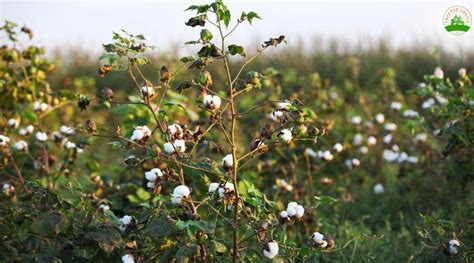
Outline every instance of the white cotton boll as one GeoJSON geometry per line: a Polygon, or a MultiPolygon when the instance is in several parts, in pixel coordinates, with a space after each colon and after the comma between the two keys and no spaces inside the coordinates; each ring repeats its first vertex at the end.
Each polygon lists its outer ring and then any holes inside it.
{"type": "Polygon", "coordinates": [[[314,232],[311,237],[311,238],[314,242],[318,244],[322,244],[324,240],[324,235],[318,232],[314,232]]]}
{"type": "Polygon", "coordinates": [[[460,242],[457,240],[453,239],[449,241],[449,245],[452,246],[460,246],[460,242]]]}
{"type": "Polygon", "coordinates": [[[120,220],[123,225],[129,225],[132,221],[133,220],[132,216],[126,215],[124,216],[123,216],[120,220]]]}
{"type": "Polygon", "coordinates": [[[125,263],[133,263],[135,262],[133,256],[129,254],[127,254],[122,257],[122,262],[125,263]]]}
{"type": "Polygon", "coordinates": [[[407,158],[407,162],[412,163],[418,163],[418,157],[414,156],[410,156],[407,158]]]}
{"type": "Polygon", "coordinates": [[[305,154],[306,154],[311,157],[314,158],[318,155],[316,153],[313,149],[309,148],[306,148],[305,150],[305,154]]]}
{"type": "Polygon", "coordinates": [[[12,118],[11,117],[8,121],[8,126],[13,128],[17,128],[18,127],[20,122],[19,121],[19,120],[12,118]]]}
{"type": "Polygon", "coordinates": [[[295,216],[297,217],[295,218],[302,218],[304,215],[305,210],[303,206],[301,205],[297,205],[295,208],[296,212],[295,216]]]}
{"type": "Polygon", "coordinates": [[[173,196],[176,197],[180,197],[185,198],[189,196],[190,194],[190,189],[185,185],[180,185],[176,187],[175,187],[173,191],[173,196]]]}
{"type": "Polygon", "coordinates": [[[384,123],[385,119],[385,118],[384,114],[380,113],[379,113],[375,115],[375,120],[378,121],[376,122],[380,124],[384,123]]]}
{"type": "Polygon", "coordinates": [[[284,129],[280,131],[279,136],[280,140],[286,143],[290,142],[292,139],[292,135],[291,131],[287,129],[284,129]]]}
{"type": "Polygon", "coordinates": [[[333,147],[334,150],[339,153],[340,152],[344,149],[343,145],[340,143],[336,143],[333,147]]]}
{"type": "Polygon", "coordinates": [[[288,207],[287,210],[286,210],[289,216],[292,217],[296,215],[296,206],[294,207],[288,207]]]}
{"type": "Polygon", "coordinates": [[[400,163],[407,161],[408,157],[408,154],[406,152],[402,152],[402,154],[401,152],[397,161],[400,163]]]}
{"type": "Polygon", "coordinates": [[[46,133],[42,132],[37,132],[36,135],[36,139],[41,142],[43,142],[47,141],[48,137],[46,133]]]}
{"type": "Polygon", "coordinates": [[[429,98],[429,99],[423,102],[422,104],[422,108],[424,109],[431,108],[433,105],[434,107],[435,102],[434,98],[429,98]]]}
{"type": "Polygon", "coordinates": [[[14,145],[14,148],[20,151],[26,151],[28,147],[28,146],[27,142],[26,142],[22,140],[19,140],[21,141],[17,141],[14,145]]]}
{"type": "Polygon", "coordinates": [[[153,181],[148,181],[147,183],[147,187],[151,189],[154,189],[155,187],[155,182],[153,181]]]}
{"type": "Polygon", "coordinates": [[[55,141],[61,141],[63,139],[63,135],[61,133],[57,131],[53,131],[51,135],[51,138],[55,141]]]}
{"type": "Polygon", "coordinates": [[[0,135],[0,145],[1,147],[5,147],[9,142],[10,144],[10,138],[6,136],[2,135],[0,135]]]}
{"type": "Polygon", "coordinates": [[[377,143],[377,139],[373,136],[369,136],[368,141],[368,145],[371,146],[375,145],[377,143]]]}
{"type": "Polygon", "coordinates": [[[42,112],[46,111],[49,107],[49,105],[45,103],[41,103],[40,108],[40,109],[42,112]]]}
{"type": "Polygon", "coordinates": [[[415,142],[425,142],[427,139],[427,134],[425,133],[419,133],[418,135],[417,133],[414,139],[415,142]]]}
{"type": "Polygon", "coordinates": [[[287,211],[284,211],[280,212],[279,216],[281,217],[279,218],[287,218],[289,215],[287,211]]]}
{"type": "Polygon", "coordinates": [[[130,140],[135,141],[139,141],[144,137],[144,133],[142,131],[138,130],[134,130],[132,135],[130,139],[130,140]]]}
{"type": "Polygon", "coordinates": [[[65,134],[67,135],[71,135],[75,133],[74,129],[70,127],[63,125],[62,125],[59,130],[60,132],[65,134]]]}
{"type": "Polygon", "coordinates": [[[146,85],[141,88],[141,94],[142,98],[150,98],[154,96],[155,92],[154,88],[151,86],[146,85]]]}
{"type": "Polygon", "coordinates": [[[360,160],[356,158],[353,158],[351,161],[351,163],[352,165],[358,167],[356,166],[360,166],[360,160]]]}
{"type": "Polygon", "coordinates": [[[444,73],[442,69],[440,68],[442,67],[436,67],[434,71],[434,76],[439,79],[443,79],[444,75],[444,73]]]}
{"type": "Polygon", "coordinates": [[[110,210],[110,206],[105,204],[100,204],[98,207],[99,210],[103,212],[110,210]]]}
{"type": "Polygon", "coordinates": [[[359,124],[362,122],[362,118],[359,116],[353,116],[351,120],[352,124],[358,125],[359,124]]]}
{"type": "Polygon", "coordinates": [[[467,70],[464,68],[460,68],[458,71],[458,75],[461,77],[465,77],[467,73],[467,70]]]}
{"type": "Polygon", "coordinates": [[[9,184],[10,183],[4,183],[3,186],[3,193],[11,193],[15,191],[15,187],[14,186],[9,184]]]}
{"type": "Polygon", "coordinates": [[[162,171],[158,168],[154,168],[144,173],[147,180],[152,182],[156,181],[157,177],[162,177],[163,175],[162,171]]]}
{"type": "Polygon", "coordinates": [[[326,248],[328,244],[328,242],[324,240],[323,240],[321,244],[320,245],[321,248],[326,248]]]}
{"type": "Polygon", "coordinates": [[[66,149],[69,149],[76,148],[76,144],[72,142],[68,141],[65,146],[66,149]]]}
{"type": "Polygon", "coordinates": [[[323,159],[327,160],[325,161],[329,161],[333,160],[334,156],[332,155],[330,151],[326,150],[327,151],[324,151],[323,155],[323,159]]]}
{"type": "Polygon", "coordinates": [[[182,200],[182,197],[176,196],[172,196],[171,200],[173,204],[181,204],[182,200]]]}
{"type": "Polygon", "coordinates": [[[392,108],[390,109],[396,110],[400,110],[402,106],[403,105],[399,102],[392,102],[390,106],[392,108]]]}
{"type": "Polygon", "coordinates": [[[347,158],[344,162],[346,166],[350,169],[352,169],[352,160],[348,159],[347,158]]]}
{"type": "Polygon", "coordinates": [[[398,145],[394,144],[393,146],[392,144],[392,150],[395,152],[399,152],[400,151],[400,147],[398,145]]]}
{"type": "Polygon", "coordinates": [[[168,130],[171,136],[173,137],[182,138],[183,136],[183,131],[180,125],[176,124],[173,124],[168,126],[168,130]]]}
{"type": "Polygon", "coordinates": [[[435,97],[438,102],[439,103],[443,105],[448,103],[448,99],[445,98],[445,97],[438,93],[437,94],[436,92],[435,97]]]}
{"type": "Polygon", "coordinates": [[[418,112],[410,109],[407,110],[406,109],[403,113],[403,116],[409,118],[413,118],[418,116],[419,115],[418,112]]]}
{"type": "Polygon", "coordinates": [[[282,111],[276,110],[278,111],[274,111],[270,113],[269,118],[274,121],[277,121],[283,118],[284,117],[284,113],[282,111]]]}
{"type": "Polygon", "coordinates": [[[362,134],[357,134],[354,136],[353,143],[354,145],[358,145],[362,144],[363,138],[362,134]]]}
{"type": "Polygon", "coordinates": [[[379,183],[378,182],[375,186],[374,184],[373,190],[375,194],[382,194],[385,190],[383,185],[379,183]]]}
{"type": "Polygon", "coordinates": [[[84,149],[80,147],[77,147],[76,150],[78,154],[83,153],[84,149]]]}
{"type": "Polygon", "coordinates": [[[185,142],[184,140],[177,140],[173,143],[178,152],[183,153],[184,153],[186,149],[185,142]]]}
{"type": "Polygon", "coordinates": [[[34,126],[30,124],[30,126],[29,124],[26,128],[27,133],[32,133],[34,130],[34,126]]]}
{"type": "Polygon", "coordinates": [[[218,193],[221,198],[224,198],[225,197],[225,193],[229,193],[234,191],[235,189],[234,190],[234,185],[231,183],[226,183],[225,186],[218,189],[218,193]]]}
{"type": "Polygon", "coordinates": [[[221,99],[219,96],[211,95],[205,95],[203,99],[203,103],[205,107],[212,110],[217,109],[220,107],[221,103],[221,99]]]}
{"type": "Polygon", "coordinates": [[[385,124],[384,128],[386,129],[384,130],[391,131],[395,131],[397,129],[397,125],[394,123],[387,123],[389,124],[385,124]]]}
{"type": "Polygon", "coordinates": [[[383,141],[385,144],[389,144],[392,140],[393,139],[393,135],[389,134],[388,133],[385,137],[384,135],[383,141]]]}
{"type": "Polygon", "coordinates": [[[227,155],[223,158],[221,163],[223,167],[223,168],[228,169],[232,168],[234,164],[233,163],[233,158],[232,154],[229,154],[227,155]]]}
{"type": "Polygon", "coordinates": [[[365,121],[364,124],[366,128],[370,129],[375,125],[370,121],[365,121]]]}
{"type": "Polygon", "coordinates": [[[271,241],[266,244],[264,249],[263,252],[264,256],[270,259],[271,259],[278,255],[279,247],[278,248],[278,243],[274,241],[271,241]]]}
{"type": "Polygon", "coordinates": [[[18,132],[19,135],[24,136],[28,134],[26,133],[28,133],[26,129],[20,129],[18,132]]]}
{"type": "Polygon", "coordinates": [[[169,154],[174,153],[175,150],[173,146],[170,142],[168,142],[164,144],[163,147],[165,152],[169,154]]]}
{"type": "Polygon", "coordinates": [[[211,194],[215,192],[219,187],[219,183],[211,183],[208,188],[208,193],[211,194]]]}
{"type": "Polygon", "coordinates": [[[383,157],[386,161],[391,162],[392,162],[398,159],[399,158],[399,154],[391,150],[384,150],[383,153],[383,157]]]}
{"type": "Polygon", "coordinates": [[[458,253],[458,248],[455,246],[451,246],[451,245],[447,248],[449,249],[449,253],[453,255],[458,253]]]}
{"type": "Polygon", "coordinates": [[[359,152],[363,154],[367,154],[369,150],[368,147],[364,146],[363,146],[359,148],[359,152]]]}
{"type": "Polygon", "coordinates": [[[276,106],[276,109],[279,110],[289,110],[291,106],[291,103],[287,101],[281,101],[283,102],[278,102],[276,106]]]}

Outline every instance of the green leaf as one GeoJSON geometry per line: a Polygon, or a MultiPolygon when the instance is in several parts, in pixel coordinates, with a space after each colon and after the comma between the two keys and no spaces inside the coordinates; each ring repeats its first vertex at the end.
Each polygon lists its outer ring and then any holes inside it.
{"type": "Polygon", "coordinates": [[[207,42],[211,40],[213,38],[213,34],[207,29],[202,29],[200,34],[200,38],[203,42],[207,42]]]}
{"type": "Polygon", "coordinates": [[[115,141],[107,143],[108,146],[109,144],[112,148],[113,149],[121,149],[122,147],[122,146],[121,142],[117,141],[115,141]]]}
{"type": "Polygon", "coordinates": [[[231,14],[229,10],[226,10],[224,13],[222,18],[223,18],[224,23],[226,27],[227,28],[230,22],[231,18],[231,14]]]}
{"type": "Polygon", "coordinates": [[[250,11],[250,12],[246,14],[246,17],[250,24],[252,24],[253,19],[258,18],[256,19],[261,19],[261,17],[256,13],[252,11],[250,11]]]}
{"type": "Polygon", "coordinates": [[[321,203],[326,205],[330,205],[338,201],[339,200],[329,196],[315,196],[316,201],[317,200],[321,203]]]}
{"type": "Polygon", "coordinates": [[[240,55],[244,57],[246,56],[244,49],[242,46],[236,45],[232,44],[234,45],[229,45],[228,48],[230,54],[233,55],[239,54],[240,55]]]}
{"type": "Polygon", "coordinates": [[[38,118],[36,114],[33,112],[26,110],[25,112],[24,110],[24,115],[27,120],[33,123],[35,123],[36,122],[38,118]]]}
{"type": "Polygon", "coordinates": [[[136,190],[136,195],[141,199],[144,201],[149,199],[151,196],[149,192],[142,188],[138,188],[137,192],[136,190]]]}
{"type": "Polygon", "coordinates": [[[149,222],[144,230],[145,234],[154,240],[158,240],[163,237],[172,235],[176,232],[175,222],[171,219],[165,216],[160,216],[162,217],[155,218],[153,219],[149,222]]]}

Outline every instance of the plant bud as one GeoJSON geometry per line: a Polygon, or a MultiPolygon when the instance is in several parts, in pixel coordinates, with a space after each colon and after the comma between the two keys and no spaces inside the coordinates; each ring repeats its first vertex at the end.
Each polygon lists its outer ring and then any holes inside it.
{"type": "Polygon", "coordinates": [[[110,102],[112,101],[114,96],[114,92],[110,88],[106,87],[102,89],[101,93],[102,99],[103,99],[110,102]]]}
{"type": "Polygon", "coordinates": [[[213,38],[213,34],[207,29],[202,29],[200,35],[201,40],[204,42],[208,42],[213,38]]]}
{"type": "Polygon", "coordinates": [[[212,85],[213,83],[211,75],[206,69],[203,69],[200,73],[198,77],[198,82],[203,86],[208,87],[212,85]]]}
{"type": "Polygon", "coordinates": [[[160,77],[161,82],[165,83],[169,83],[168,82],[170,78],[170,74],[169,71],[167,67],[163,65],[160,70],[160,74],[161,78],[160,77]]]}
{"type": "Polygon", "coordinates": [[[260,75],[259,73],[254,71],[251,71],[247,73],[246,83],[248,84],[255,85],[260,85],[260,75]]]}
{"type": "Polygon", "coordinates": [[[267,139],[271,139],[271,137],[274,131],[274,128],[272,124],[265,124],[261,131],[261,135],[262,137],[267,139]]]}
{"type": "Polygon", "coordinates": [[[95,134],[97,130],[96,123],[93,121],[89,119],[85,122],[85,128],[88,133],[95,134]]]}

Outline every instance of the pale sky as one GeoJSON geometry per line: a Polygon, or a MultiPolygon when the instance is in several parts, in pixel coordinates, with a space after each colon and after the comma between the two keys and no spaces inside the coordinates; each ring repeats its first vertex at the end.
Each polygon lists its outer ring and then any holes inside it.
{"type": "MultiPolygon", "coordinates": [[[[455,52],[457,48],[470,49],[474,48],[474,28],[460,36],[452,35],[443,28],[442,17],[445,10],[454,4],[461,4],[474,12],[474,1],[313,1],[284,1],[280,0],[270,1],[235,1],[225,1],[238,17],[242,11],[256,11],[264,20],[256,20],[251,28],[247,23],[237,30],[233,38],[237,43],[248,46],[282,34],[286,36],[290,45],[302,40],[306,48],[311,49],[315,44],[314,40],[317,35],[326,43],[333,37],[350,43],[358,43],[387,36],[394,47],[409,45],[430,45],[438,43],[455,52]]],[[[154,44],[161,50],[166,50],[175,44],[182,45],[183,41],[199,39],[199,29],[187,27],[183,24],[189,17],[194,16],[194,12],[183,12],[188,6],[196,1],[154,1],[150,0],[128,1],[116,1],[104,0],[88,1],[0,0],[0,19],[14,21],[21,25],[26,24],[34,30],[37,43],[49,46],[70,45],[79,46],[87,50],[97,52],[101,50],[101,44],[110,41],[112,32],[123,28],[132,33],[143,33],[148,39],[150,44],[154,44]]],[[[197,1],[202,4],[209,1],[197,1]]]]}

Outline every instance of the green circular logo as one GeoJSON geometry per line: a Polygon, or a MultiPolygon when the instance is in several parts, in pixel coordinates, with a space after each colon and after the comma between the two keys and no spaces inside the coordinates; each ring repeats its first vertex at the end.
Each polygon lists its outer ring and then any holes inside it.
{"type": "Polygon", "coordinates": [[[451,33],[456,35],[460,35],[466,33],[470,29],[472,22],[472,17],[470,11],[465,7],[458,5],[456,5],[451,7],[446,10],[443,16],[443,24],[446,30],[451,33]]]}

